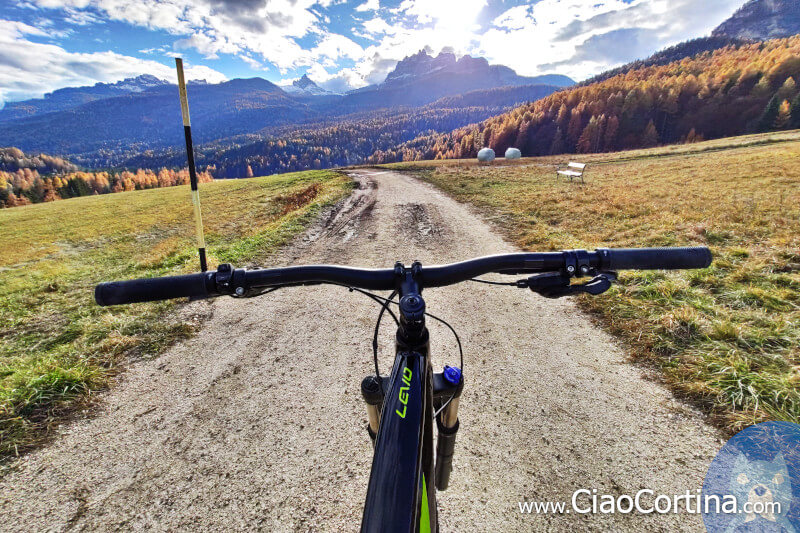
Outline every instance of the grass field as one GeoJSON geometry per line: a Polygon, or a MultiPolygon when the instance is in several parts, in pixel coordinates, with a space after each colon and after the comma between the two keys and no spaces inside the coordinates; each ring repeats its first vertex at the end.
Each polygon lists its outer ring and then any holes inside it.
{"type": "Polygon", "coordinates": [[[582,307],[596,314],[610,330],[624,339],[637,357],[658,365],[672,388],[704,406],[723,426],[732,431],[766,419],[800,422],[800,132],[788,132],[732,138],[689,145],[608,154],[528,158],[508,164],[501,159],[487,165],[461,161],[437,161],[388,165],[393,168],[413,171],[458,199],[482,207],[509,239],[526,250],[608,247],[708,245],[716,258],[710,268],[700,271],[625,273],[619,285],[604,296],[579,298],[582,307]],[[555,167],[572,159],[589,163],[585,185],[555,180],[555,167]]]}
{"type": "MultiPolygon", "coordinates": [[[[155,355],[175,340],[190,335],[198,324],[175,312],[177,303],[169,302],[102,308],[93,303],[93,285],[108,280],[167,275],[197,270],[193,217],[188,186],[88,197],[0,210],[0,423],[0,460],[20,453],[47,436],[48,430],[72,409],[89,399],[91,393],[103,387],[116,369],[130,357],[155,355]]],[[[351,179],[333,171],[313,171],[269,177],[200,184],[210,268],[221,262],[243,263],[265,256],[303,229],[321,208],[342,198],[351,189],[351,179]]]]}

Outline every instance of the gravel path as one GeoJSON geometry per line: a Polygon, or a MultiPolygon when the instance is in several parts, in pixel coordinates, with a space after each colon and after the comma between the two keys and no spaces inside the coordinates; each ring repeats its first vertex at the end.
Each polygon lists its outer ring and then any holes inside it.
{"type": "MultiPolygon", "coordinates": [[[[338,287],[285,289],[259,299],[190,304],[189,310],[213,313],[200,334],[159,357],[132,365],[112,392],[106,394],[95,416],[69,424],[51,444],[25,458],[0,481],[0,530],[174,530],[357,531],[372,457],[359,381],[371,371],[370,337],[378,307],[367,298],[338,287]]],[[[442,531],[699,531],[703,524],[697,515],[523,515],[519,511],[520,500],[568,501],[575,489],[586,488],[609,494],[634,494],[643,487],[665,494],[681,494],[700,487],[708,465],[720,444],[720,435],[627,360],[621,348],[568,301],[550,301],[519,289],[466,284],[426,291],[428,310],[454,323],[465,345],[466,386],[460,409],[461,426],[450,487],[440,498],[442,531]]],[[[353,171],[361,187],[341,206],[274,260],[273,265],[322,261],[376,267],[418,259],[429,265],[514,250],[468,208],[406,175],[385,171],[353,171]]],[[[455,361],[454,343],[448,331],[431,323],[434,366],[455,361]]],[[[391,322],[386,320],[382,346],[392,347],[391,322]]],[[[382,367],[388,372],[392,353],[382,351],[382,367]]]]}

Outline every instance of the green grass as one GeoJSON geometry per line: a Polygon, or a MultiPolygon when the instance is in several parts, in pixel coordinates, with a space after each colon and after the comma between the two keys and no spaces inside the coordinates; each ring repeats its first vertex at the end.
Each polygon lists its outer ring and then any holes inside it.
{"type": "MultiPolygon", "coordinates": [[[[0,459],[18,455],[46,437],[50,429],[78,406],[86,403],[131,356],[154,356],[177,339],[191,335],[198,324],[174,312],[180,303],[166,302],[102,308],[93,302],[93,286],[101,281],[176,274],[197,270],[193,215],[188,186],[80,198],[0,210],[0,345],[0,459]]],[[[210,269],[220,262],[244,263],[262,258],[289,240],[312,221],[321,208],[342,198],[352,188],[349,178],[333,171],[311,171],[252,179],[221,181],[200,185],[210,269]]]]}
{"type": "Polygon", "coordinates": [[[636,357],[658,364],[671,387],[702,405],[726,428],[733,431],[766,419],[800,422],[800,132],[788,132],[717,140],[705,143],[608,154],[527,158],[507,166],[502,160],[488,166],[462,161],[403,163],[388,166],[413,171],[458,199],[483,207],[510,240],[527,250],[610,247],[708,245],[716,258],[711,268],[697,271],[624,273],[618,286],[599,298],[580,297],[580,306],[596,314],[610,330],[625,340],[636,357]],[[555,180],[555,167],[573,159],[588,163],[585,186],[555,180]]]}

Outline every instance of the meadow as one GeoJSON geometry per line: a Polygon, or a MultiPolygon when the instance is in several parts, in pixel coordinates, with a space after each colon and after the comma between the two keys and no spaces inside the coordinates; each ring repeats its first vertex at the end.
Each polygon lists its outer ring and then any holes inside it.
{"type": "Polygon", "coordinates": [[[554,250],[572,248],[675,246],[709,246],[715,256],[711,268],[691,271],[624,272],[618,285],[602,297],[579,297],[578,303],[623,341],[637,360],[658,367],[667,385],[706,410],[723,427],[732,432],[762,420],[800,421],[800,131],[748,136],[624,152],[575,156],[566,155],[479,164],[475,161],[442,160],[392,164],[385,167],[411,171],[457,198],[480,207],[509,241],[526,250],[554,250]],[[556,179],[555,169],[571,160],[588,163],[585,185],[556,179]]]}
{"type": "MultiPolygon", "coordinates": [[[[18,455],[46,438],[65,416],[90,402],[94,392],[106,387],[112,377],[132,358],[154,356],[178,339],[191,335],[203,321],[180,312],[181,302],[166,302],[102,308],[93,303],[93,287],[101,281],[179,274],[198,270],[189,186],[174,187],[85,197],[0,210],[0,423],[0,461],[18,455]]],[[[200,184],[210,269],[224,261],[240,265],[263,258],[304,229],[322,209],[349,194],[352,180],[335,171],[310,171],[276,176],[200,184]]]]}

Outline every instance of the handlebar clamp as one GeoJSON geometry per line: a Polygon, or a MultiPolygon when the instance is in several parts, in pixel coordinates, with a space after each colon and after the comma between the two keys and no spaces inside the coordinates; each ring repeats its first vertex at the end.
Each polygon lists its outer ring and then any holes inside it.
{"type": "Polygon", "coordinates": [[[219,293],[231,295],[235,297],[244,297],[249,290],[249,286],[247,282],[246,269],[233,269],[232,265],[224,263],[219,265],[215,275],[216,288],[219,293]]]}

